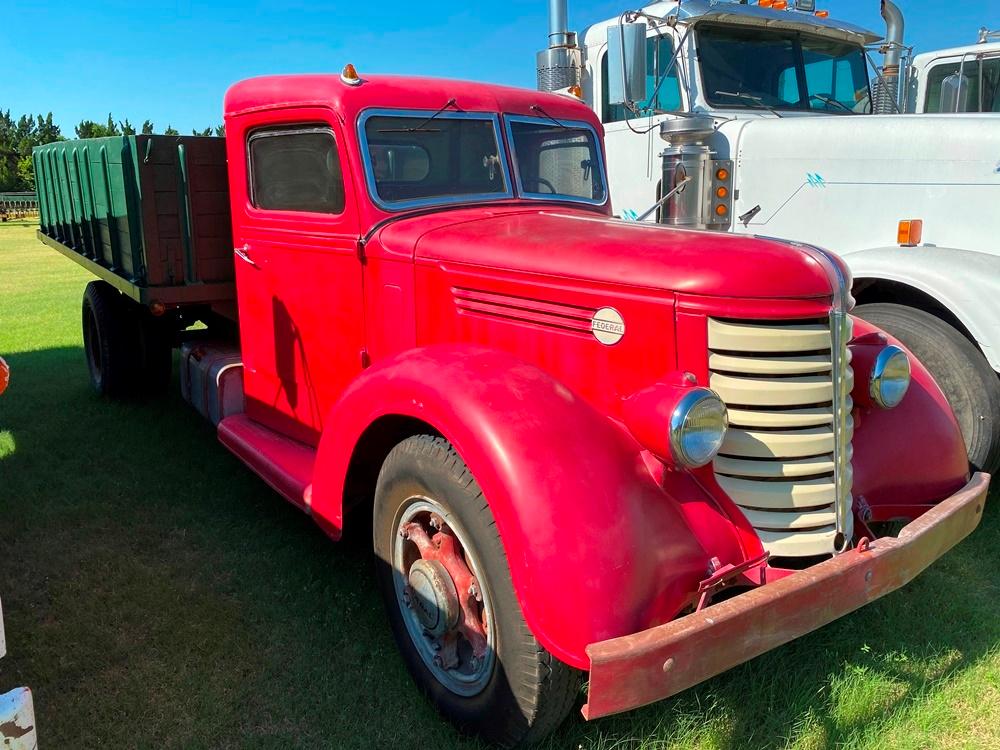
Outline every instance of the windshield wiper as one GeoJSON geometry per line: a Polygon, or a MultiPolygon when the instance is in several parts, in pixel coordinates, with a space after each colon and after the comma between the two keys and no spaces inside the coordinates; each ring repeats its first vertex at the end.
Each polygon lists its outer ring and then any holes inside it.
{"type": "Polygon", "coordinates": [[[429,128],[424,127],[440,115],[447,109],[451,107],[457,107],[455,98],[450,98],[440,109],[416,126],[405,128],[394,128],[380,129],[376,132],[383,133],[392,133],[405,132],[409,133],[418,132],[440,132],[439,129],[429,128]]]}
{"type": "Polygon", "coordinates": [[[810,98],[815,98],[828,105],[835,105],[843,110],[852,114],[855,114],[855,112],[838,100],[826,96],[822,94],[815,94],[810,94],[810,98]]]}
{"type": "Polygon", "coordinates": [[[559,127],[563,129],[571,130],[573,129],[565,125],[545,111],[541,106],[532,104],[530,107],[530,109],[539,113],[559,127]]]}
{"type": "Polygon", "coordinates": [[[751,102],[767,110],[779,118],[783,116],[776,110],[770,106],[764,103],[761,97],[742,92],[730,92],[718,90],[714,92],[716,96],[727,96],[751,102]]]}

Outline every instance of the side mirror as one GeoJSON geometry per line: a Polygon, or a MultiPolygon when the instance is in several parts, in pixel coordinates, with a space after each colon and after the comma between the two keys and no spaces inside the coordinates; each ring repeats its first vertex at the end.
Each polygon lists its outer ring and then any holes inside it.
{"type": "Polygon", "coordinates": [[[608,100],[610,104],[621,104],[646,100],[646,23],[628,23],[607,27],[607,49],[608,77],[606,83],[608,87],[608,100]]]}
{"type": "Polygon", "coordinates": [[[939,112],[945,113],[956,112],[968,112],[969,77],[964,75],[960,76],[957,72],[945,77],[942,81],[939,98],[939,112]]]}

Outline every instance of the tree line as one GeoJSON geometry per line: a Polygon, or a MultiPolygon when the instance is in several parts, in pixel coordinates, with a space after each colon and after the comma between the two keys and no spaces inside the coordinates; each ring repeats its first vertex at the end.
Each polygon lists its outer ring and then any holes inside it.
{"type": "MultiPolygon", "coordinates": [[[[0,112],[0,192],[15,191],[31,191],[35,189],[34,170],[31,155],[33,147],[66,139],[59,126],[54,123],[52,112],[45,115],[25,115],[15,118],[9,110],[0,112]]],[[[145,120],[138,129],[127,119],[119,122],[109,113],[106,123],[83,119],[74,129],[76,138],[91,138],[123,135],[152,134],[157,133],[153,121],[145,120]]],[[[192,136],[225,136],[225,124],[200,130],[192,130],[192,136]]],[[[179,131],[168,124],[162,135],[180,135],[179,131]]]]}

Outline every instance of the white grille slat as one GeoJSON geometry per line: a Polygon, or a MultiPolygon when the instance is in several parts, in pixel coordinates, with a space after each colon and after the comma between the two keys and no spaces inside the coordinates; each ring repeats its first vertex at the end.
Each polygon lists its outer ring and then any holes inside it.
{"type": "Polygon", "coordinates": [[[727,432],[719,453],[729,457],[752,458],[800,458],[832,453],[835,446],[835,438],[833,430],[829,428],[814,428],[791,431],[752,431],[730,428],[727,432]]]}
{"type": "Polygon", "coordinates": [[[725,402],[743,406],[792,406],[832,402],[833,390],[830,375],[814,376],[799,376],[769,379],[736,377],[732,375],[712,372],[710,376],[710,386],[725,402]]]}
{"type": "Polygon", "coordinates": [[[832,366],[829,354],[807,355],[788,355],[777,357],[749,357],[715,353],[709,355],[709,368],[714,372],[729,372],[760,375],[786,375],[828,373],[832,366]]]}
{"type": "Polygon", "coordinates": [[[796,460],[776,461],[764,461],[749,459],[730,458],[722,456],[717,457],[714,463],[714,467],[717,474],[755,478],[802,477],[806,476],[831,475],[834,469],[834,463],[831,455],[825,455],[796,460]]]}
{"type": "Polygon", "coordinates": [[[764,511],[747,508],[743,508],[743,512],[752,525],[757,529],[763,531],[778,531],[816,529],[836,524],[836,515],[833,505],[823,508],[797,512],[786,512],[764,511]]]}
{"type": "Polygon", "coordinates": [[[767,325],[739,322],[738,323],[709,319],[708,324],[709,347],[715,351],[771,353],[780,352],[804,352],[829,350],[831,346],[831,333],[829,327],[822,323],[816,323],[777,325],[767,325]]]}
{"type": "Polygon", "coordinates": [[[732,497],[738,497],[741,506],[761,510],[781,510],[811,508],[834,504],[836,489],[831,477],[811,480],[762,482],[744,478],[717,475],[716,479],[721,487],[732,497]]]}
{"type": "MultiPolygon", "coordinates": [[[[789,321],[783,324],[708,320],[709,384],[729,406],[730,426],[714,466],[719,485],[741,509],[771,555],[795,557],[831,554],[834,550],[838,502],[834,472],[837,443],[833,411],[834,392],[832,338],[829,324],[822,321],[789,321]]],[[[849,442],[852,429],[848,419],[844,438],[849,442]]]]}
{"type": "Polygon", "coordinates": [[[836,532],[835,525],[821,529],[813,530],[789,530],[783,531],[757,530],[758,535],[764,546],[772,555],[780,557],[796,557],[828,554],[833,551],[836,532]]]}
{"type": "Polygon", "coordinates": [[[823,407],[775,410],[770,411],[733,408],[728,409],[730,425],[745,428],[794,428],[832,425],[833,419],[831,409],[823,407]]]}

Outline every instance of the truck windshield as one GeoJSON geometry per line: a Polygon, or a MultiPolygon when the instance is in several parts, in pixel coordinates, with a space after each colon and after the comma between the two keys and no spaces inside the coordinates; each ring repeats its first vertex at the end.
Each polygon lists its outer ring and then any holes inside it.
{"type": "Polygon", "coordinates": [[[452,112],[377,110],[362,114],[359,126],[368,187],[375,202],[388,211],[422,206],[510,197],[512,193],[502,141],[499,136],[499,121],[496,115],[452,112]]]}
{"type": "Polygon", "coordinates": [[[857,45],[796,32],[721,25],[705,25],[697,29],[698,54],[707,102],[715,107],[819,111],[844,114],[870,112],[869,82],[863,48],[857,45]]]}
{"type": "Polygon", "coordinates": [[[549,200],[555,199],[598,204],[604,204],[606,197],[606,184],[601,153],[595,132],[591,126],[582,122],[512,116],[505,116],[510,145],[513,152],[519,193],[522,197],[549,200]]]}

